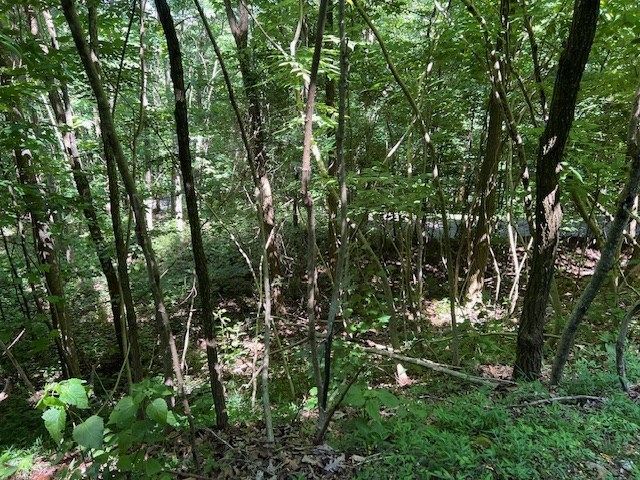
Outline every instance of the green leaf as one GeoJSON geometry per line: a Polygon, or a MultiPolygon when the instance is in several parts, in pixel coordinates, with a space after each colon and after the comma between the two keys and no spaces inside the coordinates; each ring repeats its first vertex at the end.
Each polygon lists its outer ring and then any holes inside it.
{"type": "Polygon", "coordinates": [[[153,459],[150,459],[146,461],[145,466],[145,473],[149,476],[153,476],[157,474],[162,470],[162,466],[157,460],[153,459]]]}
{"type": "Polygon", "coordinates": [[[50,395],[46,395],[48,396],[43,397],[38,405],[38,408],[41,408],[41,406],[52,407],[56,407],[65,408],[66,404],[63,402],[57,397],[55,397],[50,395]]]}
{"type": "Polygon", "coordinates": [[[66,422],[66,411],[62,408],[54,407],[46,410],[42,415],[46,429],[57,444],[61,442],[66,422]]]}
{"type": "Polygon", "coordinates": [[[86,409],[89,407],[88,402],[88,398],[86,390],[80,379],[71,379],[60,384],[60,400],[68,405],[74,406],[80,409],[86,409]]]}
{"type": "Polygon", "coordinates": [[[365,399],[361,388],[357,385],[351,387],[349,391],[347,397],[347,403],[353,407],[358,408],[363,407],[365,403],[365,399]]]}
{"type": "Polygon", "coordinates": [[[380,407],[381,405],[379,400],[376,398],[371,398],[366,401],[365,406],[365,410],[368,416],[373,420],[377,422],[381,422],[380,407]]]}
{"type": "Polygon", "coordinates": [[[117,463],[118,470],[122,472],[128,472],[132,470],[133,466],[133,460],[131,455],[123,454],[125,455],[119,455],[117,463]]]}
{"type": "Polygon", "coordinates": [[[166,401],[162,398],[157,398],[147,406],[146,411],[147,416],[158,423],[164,424],[167,423],[168,411],[168,407],[166,401]]]}
{"type": "Polygon", "coordinates": [[[102,448],[103,442],[104,423],[102,418],[96,415],[90,417],[82,423],[76,426],[73,431],[73,439],[81,446],[87,448],[92,448],[97,449],[102,448]]]}
{"type": "Polygon", "coordinates": [[[389,408],[394,408],[400,405],[400,400],[394,395],[386,390],[380,390],[377,392],[377,396],[380,400],[383,405],[389,408]]]}
{"type": "Polygon", "coordinates": [[[167,423],[172,426],[175,427],[178,425],[178,422],[174,414],[170,411],[167,415],[167,423]]]}
{"type": "Polygon", "coordinates": [[[131,396],[126,396],[119,401],[115,407],[109,418],[109,424],[114,424],[119,428],[124,428],[130,425],[135,420],[138,407],[131,396]]]}

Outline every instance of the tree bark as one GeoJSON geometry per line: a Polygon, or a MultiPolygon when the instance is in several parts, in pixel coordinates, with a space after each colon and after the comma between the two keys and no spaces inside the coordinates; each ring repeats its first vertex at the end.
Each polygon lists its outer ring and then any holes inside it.
{"type": "Polygon", "coordinates": [[[318,274],[317,265],[316,228],[314,206],[314,201],[309,189],[311,177],[311,146],[313,138],[313,114],[315,106],[317,83],[317,77],[322,47],[322,40],[326,18],[326,13],[328,0],[321,0],[319,8],[318,21],[308,89],[308,95],[305,113],[305,122],[301,171],[301,195],[307,214],[307,297],[308,335],[310,343],[313,376],[318,390],[318,398],[324,398],[323,385],[321,380],[319,362],[315,335],[317,302],[316,298],[317,290],[317,278],[318,274]]]}
{"type": "MultiPolygon", "coordinates": [[[[73,113],[70,100],[65,82],[60,82],[60,91],[56,88],[54,78],[50,77],[51,88],[48,93],[49,100],[54,111],[56,121],[62,133],[63,147],[71,169],[78,194],[82,201],[82,210],[86,220],[90,236],[95,248],[99,262],[107,283],[116,337],[122,358],[126,355],[125,343],[129,343],[130,359],[132,365],[133,381],[141,381],[142,375],[139,347],[137,339],[137,323],[134,317],[133,326],[127,340],[123,339],[123,323],[122,314],[124,310],[122,299],[122,288],[100,225],[98,219],[89,182],[81,161],[73,128],[73,113]]],[[[44,18],[53,47],[59,50],[56,32],[49,12],[45,10],[42,14],[44,18]]],[[[41,37],[34,11],[30,11],[31,31],[34,36],[41,37]]]]}
{"type": "MultiPolygon", "coordinates": [[[[327,244],[328,244],[328,261],[334,281],[337,273],[339,242],[338,211],[339,205],[336,198],[332,195],[328,194],[326,198],[328,217],[327,244]]],[[[327,156],[327,169],[331,178],[338,178],[339,164],[337,157],[337,138],[336,140],[336,147],[329,149],[327,156]]],[[[336,95],[335,80],[327,75],[325,87],[325,102],[328,108],[334,108],[336,95]]],[[[333,2],[329,1],[327,8],[326,30],[328,34],[333,34],[334,27],[333,2]]],[[[329,138],[336,136],[336,132],[333,128],[326,133],[329,138]]],[[[330,48],[329,44],[326,48],[330,48]]]]}
{"type": "Polygon", "coordinates": [[[576,0],[571,28],[566,44],[560,58],[549,114],[549,120],[540,139],[537,161],[536,186],[535,230],[532,267],[525,297],[518,333],[514,371],[514,378],[530,380],[537,379],[540,375],[542,364],[543,334],[545,322],[545,312],[548,301],[555,262],[559,228],[562,219],[558,175],[561,168],[560,164],[573,120],[581,80],[595,34],[599,11],[599,0],[576,0]]]}
{"type": "Polygon", "coordinates": [[[207,259],[203,245],[190,148],[188,114],[186,101],[181,49],[170,10],[166,0],[156,0],[156,7],[166,38],[170,63],[171,76],[174,88],[175,102],[174,112],[178,144],[178,154],[183,184],[189,222],[195,267],[202,308],[202,320],[204,329],[209,372],[212,392],[216,413],[217,427],[225,429],[228,425],[228,418],[222,381],[222,371],[218,356],[211,298],[212,292],[207,259]]]}
{"type": "MultiPolygon", "coordinates": [[[[44,191],[38,182],[33,165],[34,161],[31,151],[19,146],[15,151],[15,158],[18,169],[19,181],[23,185],[26,206],[31,218],[32,228],[39,266],[44,273],[48,293],[53,327],[60,330],[62,351],[68,377],[80,377],[81,371],[71,323],[67,313],[63,282],[55,242],[50,232],[47,218],[44,191]]],[[[14,114],[21,117],[19,111],[14,108],[14,114]]]]}
{"type": "MultiPolygon", "coordinates": [[[[38,262],[38,268],[43,273],[50,305],[51,325],[53,329],[59,330],[60,338],[55,340],[60,357],[63,374],[68,377],[79,377],[81,372],[78,355],[73,335],[71,322],[67,314],[64,286],[55,240],[51,234],[49,226],[51,216],[46,201],[47,196],[45,190],[39,181],[35,168],[35,159],[31,150],[25,146],[26,142],[22,132],[26,130],[24,125],[26,121],[19,101],[16,97],[9,108],[11,109],[7,116],[10,122],[16,124],[16,131],[20,132],[11,144],[16,164],[18,180],[23,188],[23,197],[26,209],[31,219],[32,231],[38,262]]],[[[11,65],[11,59],[4,57],[4,52],[0,52],[0,66],[7,66],[11,65]]],[[[13,79],[0,73],[0,84],[5,85],[10,83],[13,79]]],[[[25,249],[25,266],[29,268],[28,256],[25,249]]]]}

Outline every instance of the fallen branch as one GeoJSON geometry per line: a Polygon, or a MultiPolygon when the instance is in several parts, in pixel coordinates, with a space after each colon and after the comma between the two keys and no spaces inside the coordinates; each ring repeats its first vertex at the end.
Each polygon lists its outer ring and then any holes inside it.
{"type": "Polygon", "coordinates": [[[507,408],[524,408],[534,406],[544,405],[554,403],[582,403],[591,402],[602,403],[606,401],[606,398],[602,397],[593,396],[585,395],[577,395],[571,396],[554,397],[533,401],[520,404],[516,404],[507,406],[507,408]]]}
{"type": "Polygon", "coordinates": [[[369,347],[359,346],[363,351],[377,355],[384,356],[400,361],[430,369],[434,371],[458,378],[467,382],[482,385],[494,387],[498,385],[516,385],[514,381],[499,379],[490,379],[467,374],[463,372],[455,370],[452,366],[441,364],[428,360],[420,359],[411,357],[397,353],[393,349],[379,345],[373,347],[369,347]]]}

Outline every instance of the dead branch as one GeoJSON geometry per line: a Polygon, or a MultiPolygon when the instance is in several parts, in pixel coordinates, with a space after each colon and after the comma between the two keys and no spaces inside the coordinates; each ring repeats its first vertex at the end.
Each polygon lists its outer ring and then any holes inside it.
{"type": "Polygon", "coordinates": [[[544,405],[554,403],[582,403],[591,402],[602,403],[606,401],[606,398],[602,397],[593,396],[585,395],[576,395],[574,396],[570,396],[554,397],[533,401],[520,404],[508,405],[507,408],[524,408],[534,406],[544,405]]]}
{"type": "Polygon", "coordinates": [[[428,360],[420,359],[411,357],[397,353],[395,350],[381,345],[373,344],[376,347],[369,347],[359,346],[363,351],[377,355],[384,356],[400,361],[430,369],[434,371],[458,378],[467,382],[482,385],[495,387],[498,384],[515,385],[515,382],[509,380],[495,379],[489,379],[468,374],[460,371],[454,370],[455,367],[438,363],[428,360]]]}

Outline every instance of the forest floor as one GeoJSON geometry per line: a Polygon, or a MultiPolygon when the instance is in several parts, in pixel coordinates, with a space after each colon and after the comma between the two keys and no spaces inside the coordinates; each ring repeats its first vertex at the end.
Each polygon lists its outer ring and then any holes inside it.
{"type": "MultiPolygon", "coordinates": [[[[224,287],[234,291],[221,291],[218,318],[222,334],[221,346],[231,427],[226,431],[215,430],[204,356],[196,339],[186,351],[187,387],[197,427],[196,449],[202,466],[197,472],[187,430],[183,427],[169,431],[159,440],[138,445],[145,462],[152,460],[160,463],[161,470],[111,478],[258,479],[391,479],[454,478],[485,479],[577,479],[640,478],[640,405],[636,389],[624,394],[615,373],[614,348],[617,331],[611,330],[625,313],[630,299],[603,294],[592,308],[561,387],[550,389],[546,384],[547,368],[540,382],[519,385],[508,383],[514,351],[517,312],[509,316],[506,304],[489,301],[460,314],[460,357],[464,373],[495,381],[494,386],[481,386],[403,361],[399,371],[399,361],[377,355],[372,349],[387,342],[386,321],[377,299],[367,293],[368,287],[350,290],[351,305],[363,304],[363,311],[353,311],[341,329],[334,347],[334,402],[346,385],[358,376],[337,409],[324,442],[314,446],[318,400],[307,369],[306,329],[301,302],[276,319],[278,336],[272,357],[271,401],[275,425],[275,444],[267,445],[257,379],[262,349],[260,321],[255,312],[255,300],[250,297],[250,276],[245,272],[248,288],[237,282],[224,287]]],[[[64,453],[54,447],[32,402],[18,385],[5,401],[0,402],[0,479],[82,478],[89,475],[94,456],[76,449],[64,453]]],[[[430,288],[421,323],[404,321],[400,327],[404,356],[450,364],[448,305],[437,277],[430,288]]],[[[114,405],[118,394],[112,390],[119,365],[101,352],[110,351],[112,328],[97,312],[91,320],[89,301],[75,306],[82,318],[77,333],[93,375],[88,379],[94,393],[96,407],[114,405]]],[[[566,247],[560,253],[558,281],[566,316],[598,259],[566,247]]],[[[192,306],[190,277],[168,276],[175,311],[174,324],[181,349],[192,306]]],[[[54,368],[44,356],[27,365],[37,385],[55,380],[54,368]]],[[[626,368],[630,381],[640,378],[640,362],[637,343],[640,334],[632,331],[626,368]]],[[[150,352],[156,348],[152,321],[143,323],[142,340],[150,352]]],[[[546,365],[553,356],[555,338],[552,333],[545,349],[546,365]]],[[[172,269],[180,272],[182,259],[175,258],[172,269]]],[[[199,327],[192,326],[191,338],[198,339],[199,327]]],[[[149,370],[159,367],[149,354],[149,370]]]]}

